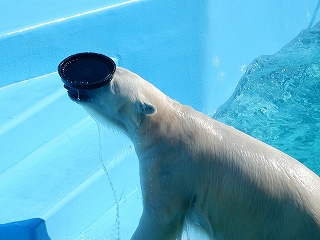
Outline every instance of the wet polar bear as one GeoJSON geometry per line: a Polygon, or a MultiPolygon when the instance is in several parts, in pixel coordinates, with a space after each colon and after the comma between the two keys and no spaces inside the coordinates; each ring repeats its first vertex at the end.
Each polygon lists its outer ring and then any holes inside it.
{"type": "Polygon", "coordinates": [[[94,90],[82,91],[78,94],[69,89],[70,98],[81,105],[95,118],[99,121],[114,125],[128,136],[133,142],[139,159],[140,177],[143,202],[143,213],[132,240],[160,240],[179,239],[187,219],[204,230],[210,239],[225,240],[235,239],[240,240],[320,240],[320,177],[291,157],[233,128],[223,124],[189,107],[172,100],[155,87],[137,75],[123,68],[117,68],[113,80],[105,86],[94,90]]]}

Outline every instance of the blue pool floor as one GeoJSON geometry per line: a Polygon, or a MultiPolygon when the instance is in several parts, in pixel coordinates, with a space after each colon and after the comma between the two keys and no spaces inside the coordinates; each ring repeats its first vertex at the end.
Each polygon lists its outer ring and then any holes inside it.
{"type": "MultiPolygon", "coordinates": [[[[47,75],[0,88],[0,101],[2,105],[0,120],[0,137],[1,155],[0,178],[0,224],[18,221],[33,218],[41,218],[45,220],[50,239],[104,239],[100,236],[108,236],[116,234],[114,229],[116,225],[115,201],[109,183],[100,161],[99,133],[97,125],[91,117],[78,105],[70,101],[57,73],[47,75]]],[[[121,202],[120,211],[120,229],[123,239],[128,239],[136,227],[142,210],[139,186],[138,162],[130,142],[124,137],[117,133],[107,132],[107,139],[102,139],[102,145],[108,145],[103,151],[103,156],[118,198],[121,202]]]]}

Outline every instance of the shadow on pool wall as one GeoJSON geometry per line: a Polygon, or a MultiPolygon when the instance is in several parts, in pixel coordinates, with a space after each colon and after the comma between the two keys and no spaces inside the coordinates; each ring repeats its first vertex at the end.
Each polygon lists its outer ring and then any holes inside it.
{"type": "Polygon", "coordinates": [[[320,79],[320,22],[314,28],[304,30],[295,38],[274,55],[264,55],[257,58],[250,64],[245,74],[241,79],[235,91],[229,100],[219,108],[213,117],[275,147],[297,159],[320,176],[320,79]]]}

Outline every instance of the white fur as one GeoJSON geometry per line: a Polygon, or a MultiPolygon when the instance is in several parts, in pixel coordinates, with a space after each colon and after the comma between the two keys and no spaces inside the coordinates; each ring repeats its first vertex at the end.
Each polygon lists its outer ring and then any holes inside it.
{"type": "Polygon", "coordinates": [[[133,142],[139,159],[140,175],[144,210],[139,225],[131,239],[138,240],[166,240],[180,238],[186,221],[190,222],[204,230],[210,239],[227,240],[236,239],[251,240],[300,240],[304,239],[313,240],[320,239],[320,178],[302,164],[285,154],[231,127],[225,125],[189,107],[172,100],[152,85],[137,75],[123,68],[117,68],[114,78],[109,84],[101,88],[87,92],[88,100],[73,100],[80,104],[94,117],[103,122],[113,124],[126,134],[133,142]]]}

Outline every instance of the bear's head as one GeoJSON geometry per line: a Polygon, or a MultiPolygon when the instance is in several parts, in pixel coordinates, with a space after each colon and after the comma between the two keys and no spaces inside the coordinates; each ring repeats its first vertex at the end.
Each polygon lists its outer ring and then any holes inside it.
{"type": "Polygon", "coordinates": [[[128,134],[131,132],[136,130],[140,126],[143,115],[156,115],[157,109],[150,98],[148,97],[152,91],[153,86],[137,75],[123,68],[117,67],[113,78],[106,86],[91,90],[79,90],[66,87],[68,90],[69,97],[75,102],[83,106],[91,116],[101,123],[114,126],[128,134]]]}

